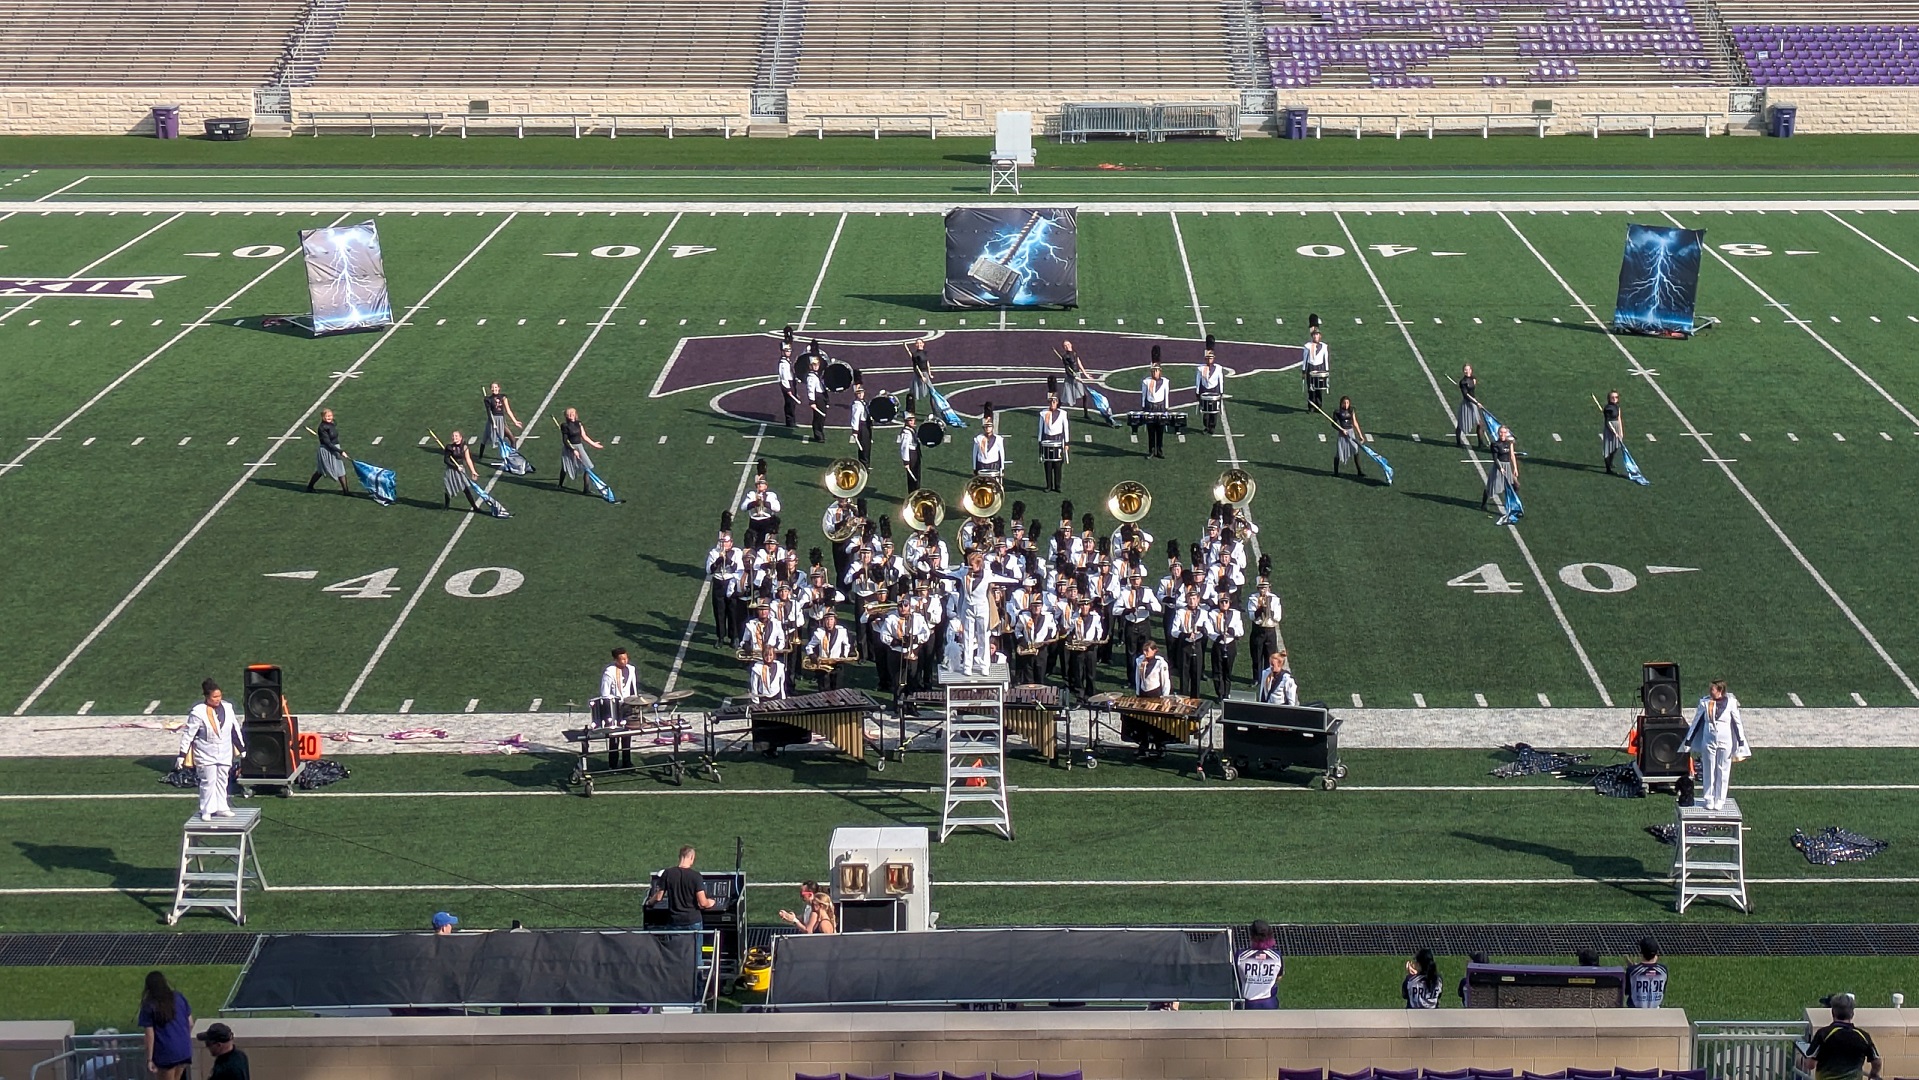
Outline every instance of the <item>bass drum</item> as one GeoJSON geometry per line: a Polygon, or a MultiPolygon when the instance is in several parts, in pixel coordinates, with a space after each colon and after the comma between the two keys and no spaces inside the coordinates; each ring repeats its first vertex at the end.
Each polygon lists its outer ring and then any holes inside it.
{"type": "Polygon", "coordinates": [[[869,407],[869,415],[874,422],[880,424],[891,424],[899,415],[899,408],[896,397],[892,393],[879,396],[872,400],[869,407]]]}
{"type": "Polygon", "coordinates": [[[840,361],[833,361],[826,366],[824,374],[824,383],[828,390],[835,393],[844,392],[852,387],[854,380],[854,372],[850,365],[840,361]]]}
{"type": "Polygon", "coordinates": [[[923,447],[933,448],[940,445],[946,440],[946,430],[945,425],[936,420],[928,419],[918,427],[918,440],[923,447]]]}

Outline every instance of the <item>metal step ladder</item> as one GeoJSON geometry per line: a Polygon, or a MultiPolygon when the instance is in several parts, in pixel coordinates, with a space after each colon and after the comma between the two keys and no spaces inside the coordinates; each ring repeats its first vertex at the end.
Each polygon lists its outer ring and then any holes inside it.
{"type": "Polygon", "coordinates": [[[939,839],[943,842],[956,829],[970,827],[996,831],[1009,840],[1013,838],[1005,770],[1005,733],[1004,696],[1008,684],[1003,665],[995,665],[1000,671],[978,676],[941,675],[946,697],[946,715],[943,730],[945,772],[942,823],[939,839]]]}
{"type": "Polygon", "coordinates": [[[267,886],[251,836],[261,816],[258,808],[235,808],[231,818],[203,819],[196,815],[187,819],[184,827],[175,898],[165,922],[175,924],[183,913],[196,908],[223,912],[237,924],[245,925],[243,902],[247,881],[254,881],[263,891],[267,886]]]}
{"type": "Polygon", "coordinates": [[[1694,900],[1707,897],[1722,898],[1741,911],[1750,914],[1751,906],[1747,895],[1743,862],[1743,816],[1736,800],[1728,798],[1723,809],[1714,812],[1701,805],[1678,807],[1673,874],[1677,889],[1675,909],[1682,914],[1694,900]]]}

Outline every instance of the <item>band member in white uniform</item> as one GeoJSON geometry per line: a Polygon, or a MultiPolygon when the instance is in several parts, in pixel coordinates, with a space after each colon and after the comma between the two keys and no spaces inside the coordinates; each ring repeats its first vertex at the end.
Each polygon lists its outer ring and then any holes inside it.
{"type": "Polygon", "coordinates": [[[749,693],[755,703],[785,699],[786,693],[785,665],[779,660],[777,651],[769,648],[762,653],[759,661],[751,667],[749,679],[749,693]]]}
{"type": "Polygon", "coordinates": [[[828,393],[820,365],[822,360],[816,354],[811,360],[804,382],[808,398],[811,420],[813,441],[823,443],[825,439],[825,429],[828,393]]]}
{"type": "MultiPolygon", "coordinates": [[[[603,669],[599,696],[616,702],[613,715],[618,723],[624,723],[627,718],[626,709],[618,703],[639,693],[638,668],[630,663],[628,651],[622,647],[615,647],[611,654],[612,661],[603,669]]],[[[611,736],[609,740],[607,764],[608,768],[631,767],[631,736],[611,736]]]]}
{"type": "Polygon", "coordinates": [[[706,565],[711,584],[712,604],[716,641],[724,647],[737,640],[743,613],[744,596],[742,590],[746,570],[744,553],[733,544],[731,533],[732,513],[726,510],[722,515],[721,526],[714,546],[706,555],[706,565]]]}
{"type": "Polygon", "coordinates": [[[1092,596],[1080,596],[1077,603],[1077,612],[1070,624],[1070,638],[1072,645],[1067,652],[1066,676],[1069,687],[1083,700],[1094,697],[1100,647],[1108,640],[1105,624],[1092,596]]]}
{"type": "Polygon", "coordinates": [[[785,427],[791,429],[794,425],[794,416],[797,403],[798,381],[794,365],[793,353],[794,331],[789,325],[785,330],[778,365],[778,379],[781,390],[785,427]]]}
{"type": "Polygon", "coordinates": [[[1206,435],[1215,435],[1222,409],[1224,369],[1218,364],[1215,352],[1215,336],[1209,333],[1206,338],[1204,359],[1195,372],[1195,387],[1206,435]]]}
{"type": "Polygon", "coordinates": [[[968,647],[963,656],[966,674],[983,675],[990,665],[994,601],[991,593],[995,586],[1008,587],[1020,584],[1017,580],[994,573],[987,568],[984,553],[976,550],[968,554],[966,566],[949,571],[945,576],[959,584],[956,596],[958,607],[957,613],[968,647]]]}
{"type": "Polygon", "coordinates": [[[1056,621],[1052,613],[1045,608],[1042,596],[1035,590],[1027,601],[1027,610],[1021,613],[1015,623],[1015,633],[1017,638],[1015,682],[1025,684],[1041,683],[1048,668],[1053,639],[1060,636],[1056,621]]]}
{"type": "Polygon", "coordinates": [[[1303,347],[1302,375],[1310,408],[1321,408],[1330,383],[1330,365],[1329,348],[1322,338],[1320,327],[1315,321],[1309,332],[1309,338],[1303,347]]]}
{"type": "MultiPolygon", "coordinates": [[[[1255,593],[1246,600],[1246,620],[1250,637],[1250,656],[1256,662],[1282,647],[1279,629],[1283,613],[1282,599],[1271,591],[1270,578],[1263,572],[1258,579],[1255,593]]],[[[1269,556],[1261,555],[1261,562],[1268,565],[1269,556]]]]}
{"type": "Polygon", "coordinates": [[[1681,754],[1696,752],[1701,764],[1700,802],[1709,812],[1725,809],[1732,763],[1750,758],[1751,752],[1737,699],[1728,692],[1725,679],[1711,681],[1707,695],[1699,700],[1695,716],[1680,749],[1681,754]]]}
{"type": "Polygon", "coordinates": [[[1044,468],[1046,491],[1059,493],[1062,489],[1062,474],[1070,443],[1069,414],[1062,408],[1055,381],[1049,378],[1048,405],[1039,415],[1037,436],[1044,468]]]}
{"type": "Polygon", "coordinates": [[[1298,705],[1297,682],[1288,667],[1288,655],[1286,650],[1282,649],[1269,653],[1268,665],[1262,672],[1257,683],[1257,698],[1260,702],[1287,705],[1298,705]]]}
{"type": "Polygon", "coordinates": [[[1221,592],[1218,597],[1216,609],[1211,613],[1207,625],[1207,634],[1212,648],[1215,697],[1224,699],[1231,687],[1239,648],[1239,642],[1245,635],[1245,624],[1239,611],[1234,607],[1232,594],[1221,592]]]}
{"type": "MultiPolygon", "coordinates": [[[[820,624],[813,632],[805,650],[805,657],[817,664],[829,660],[849,661],[855,656],[852,640],[845,628],[839,625],[836,611],[828,609],[823,616],[820,624]]],[[[824,669],[816,672],[817,688],[822,691],[841,688],[842,678],[841,663],[824,664],[824,669]]]]}
{"type": "Polygon", "coordinates": [[[198,784],[198,816],[203,819],[234,817],[227,800],[235,748],[244,750],[244,735],[234,707],[223,699],[221,688],[210,678],[203,681],[204,702],[193,707],[181,732],[179,762],[184,768],[190,753],[198,784]]]}
{"type": "MultiPolygon", "coordinates": [[[[1151,698],[1169,696],[1172,692],[1172,678],[1166,660],[1159,655],[1157,643],[1150,639],[1145,643],[1136,668],[1134,686],[1137,696],[1151,698]]],[[[1150,725],[1136,722],[1122,723],[1122,738],[1136,742],[1143,757],[1152,757],[1163,753],[1163,734],[1150,725]]]]}
{"type": "Polygon", "coordinates": [[[895,438],[901,464],[905,474],[907,493],[918,490],[921,484],[921,446],[918,436],[917,418],[910,412],[905,415],[902,428],[895,438]]]}
{"type": "Polygon", "coordinates": [[[1004,438],[997,433],[995,421],[989,417],[983,421],[981,433],[973,440],[973,471],[975,475],[1003,477],[1006,463],[1004,438]]]}
{"type": "Polygon", "coordinates": [[[766,536],[777,534],[780,526],[781,502],[779,495],[770,489],[766,476],[765,461],[756,462],[756,477],[753,490],[744,497],[738,509],[748,517],[745,546],[749,551],[757,548],[766,536]]]}
{"type": "Polygon", "coordinates": [[[871,466],[872,434],[872,422],[861,374],[856,371],[854,376],[853,399],[849,406],[849,425],[857,451],[858,460],[865,465],[871,466]]]}
{"type": "Polygon", "coordinates": [[[1156,344],[1152,349],[1152,361],[1149,375],[1141,382],[1141,412],[1158,414],[1147,421],[1149,439],[1147,454],[1152,457],[1164,458],[1164,437],[1170,404],[1170,381],[1163,375],[1160,360],[1160,347],[1156,344]]]}

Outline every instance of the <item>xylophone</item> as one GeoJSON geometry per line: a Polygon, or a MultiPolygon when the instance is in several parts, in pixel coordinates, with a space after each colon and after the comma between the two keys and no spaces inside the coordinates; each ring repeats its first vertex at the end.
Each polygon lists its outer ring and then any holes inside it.
{"type": "Polygon", "coordinates": [[[1205,702],[1198,698],[1173,695],[1156,697],[1121,696],[1112,703],[1113,710],[1119,713],[1124,721],[1148,726],[1163,734],[1166,741],[1177,743],[1191,743],[1202,727],[1201,720],[1205,702]]]}
{"type": "Polygon", "coordinates": [[[1041,685],[1022,685],[1009,688],[1002,699],[1006,730],[1037,748],[1044,759],[1055,763],[1059,755],[1058,722],[1064,715],[1061,691],[1056,687],[1041,685]]]}
{"type": "Polygon", "coordinates": [[[1127,420],[1130,430],[1136,433],[1143,425],[1158,425],[1175,433],[1184,433],[1188,423],[1188,416],[1184,411],[1134,410],[1127,413],[1127,420]]]}
{"type": "Polygon", "coordinates": [[[837,749],[863,762],[866,744],[865,720],[868,715],[879,712],[882,707],[870,696],[861,690],[839,689],[757,703],[728,700],[714,716],[719,721],[746,719],[751,721],[753,742],[775,750],[779,747],[809,741],[813,734],[821,735],[837,749]]]}

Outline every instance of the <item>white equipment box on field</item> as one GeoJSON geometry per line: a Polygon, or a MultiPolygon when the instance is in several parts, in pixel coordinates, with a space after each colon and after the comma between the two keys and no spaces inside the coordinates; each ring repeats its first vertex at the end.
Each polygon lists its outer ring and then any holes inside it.
{"type": "Polygon", "coordinates": [[[843,827],[833,830],[829,854],[831,895],[840,913],[840,932],[893,930],[916,931],[933,930],[938,914],[931,909],[929,864],[930,834],[924,827],[843,827]]]}

